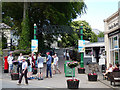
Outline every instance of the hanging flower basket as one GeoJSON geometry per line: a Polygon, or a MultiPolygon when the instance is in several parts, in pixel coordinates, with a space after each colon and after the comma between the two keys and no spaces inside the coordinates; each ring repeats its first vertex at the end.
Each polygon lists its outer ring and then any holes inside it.
{"type": "Polygon", "coordinates": [[[85,68],[78,68],[78,73],[80,74],[84,74],[85,72],[85,68]]]}
{"type": "Polygon", "coordinates": [[[89,73],[88,76],[88,81],[97,81],[97,74],[95,73],[89,73]]]}
{"type": "Polygon", "coordinates": [[[74,62],[69,62],[67,63],[70,68],[76,68],[74,67],[78,66],[78,62],[76,61],[72,61],[74,62]]]}
{"type": "Polygon", "coordinates": [[[78,89],[79,85],[79,80],[75,79],[74,80],[73,73],[73,67],[74,69],[77,65],[78,67],[78,62],[76,61],[72,61],[74,62],[69,62],[67,63],[70,68],[72,68],[72,79],[68,79],[67,82],[67,88],[70,89],[78,89]]]}

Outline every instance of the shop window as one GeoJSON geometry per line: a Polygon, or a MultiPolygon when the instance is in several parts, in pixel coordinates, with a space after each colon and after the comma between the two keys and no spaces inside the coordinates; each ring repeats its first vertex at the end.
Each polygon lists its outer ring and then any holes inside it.
{"type": "Polygon", "coordinates": [[[117,49],[115,52],[115,63],[118,63],[118,59],[119,51],[117,49]]]}
{"type": "Polygon", "coordinates": [[[116,35],[113,39],[114,41],[113,40],[114,46],[114,48],[118,48],[118,39],[116,35]]]}
{"type": "Polygon", "coordinates": [[[85,56],[91,56],[92,52],[92,48],[85,48],[85,56]]]}
{"type": "Polygon", "coordinates": [[[110,63],[114,65],[114,51],[111,51],[110,54],[111,60],[110,58],[110,63]]]}

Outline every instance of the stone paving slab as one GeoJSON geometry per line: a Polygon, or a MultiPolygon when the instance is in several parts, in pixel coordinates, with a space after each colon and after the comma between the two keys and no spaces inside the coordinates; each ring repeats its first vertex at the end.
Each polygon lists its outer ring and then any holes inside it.
{"type": "MultiPolygon", "coordinates": [[[[2,79],[0,79],[1,82],[2,80],[2,87],[5,88],[67,88],[67,79],[71,79],[71,77],[65,77],[64,70],[64,64],[65,60],[62,58],[59,59],[61,60],[59,64],[60,69],[62,72],[62,74],[59,74],[53,75],[53,78],[43,78],[45,79],[41,81],[40,79],[40,81],[36,79],[32,80],[29,80],[29,85],[27,86],[24,85],[25,82],[23,78],[22,85],[20,85],[20,86],[16,84],[19,81],[17,80],[10,80],[11,76],[10,78],[10,74],[3,73],[2,75],[2,79]]],[[[104,80],[103,80],[101,72],[97,72],[98,76],[98,81],[96,82],[92,82],[88,81],[87,74],[91,71],[89,71],[87,66],[85,64],[86,74],[78,74],[77,68],[76,67],[75,79],[76,77],[79,81],[80,80],[79,88],[120,88],[118,87],[112,87],[109,83],[108,81],[104,80]]],[[[44,71],[43,74],[45,77],[46,73],[46,64],[43,70],[44,71]]],[[[99,68],[101,68],[100,66],[99,68]]]]}

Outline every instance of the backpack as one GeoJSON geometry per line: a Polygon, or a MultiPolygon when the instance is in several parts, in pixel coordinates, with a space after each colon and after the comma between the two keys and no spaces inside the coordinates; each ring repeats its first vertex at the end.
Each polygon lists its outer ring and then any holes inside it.
{"type": "Polygon", "coordinates": [[[30,61],[31,60],[27,59],[28,66],[30,66],[30,61]]]}

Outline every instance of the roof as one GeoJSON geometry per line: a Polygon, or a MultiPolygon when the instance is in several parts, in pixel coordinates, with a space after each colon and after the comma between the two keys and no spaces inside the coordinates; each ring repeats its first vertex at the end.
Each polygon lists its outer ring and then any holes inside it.
{"type": "Polygon", "coordinates": [[[114,13],[106,19],[104,19],[104,22],[108,22],[117,16],[119,16],[119,12],[117,11],[114,13]]]}
{"type": "Polygon", "coordinates": [[[0,23],[0,29],[9,29],[12,28],[4,23],[0,23]]]}
{"type": "Polygon", "coordinates": [[[88,43],[84,46],[87,47],[101,47],[105,46],[105,42],[97,42],[95,43],[88,43]]]}

